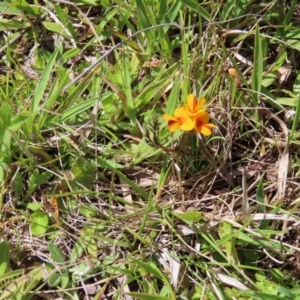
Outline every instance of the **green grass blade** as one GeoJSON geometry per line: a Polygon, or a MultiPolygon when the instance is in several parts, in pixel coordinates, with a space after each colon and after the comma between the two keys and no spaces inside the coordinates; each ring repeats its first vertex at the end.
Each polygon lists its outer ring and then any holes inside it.
{"type": "Polygon", "coordinates": [[[53,53],[51,56],[49,61],[45,69],[42,74],[36,87],[30,109],[31,114],[31,118],[34,118],[38,112],[38,107],[40,103],[43,98],[47,85],[48,84],[50,83],[50,77],[53,71],[54,66],[56,61],[56,58],[58,54],[61,49],[57,48],[53,53]]]}
{"type": "MultiPolygon", "coordinates": [[[[254,92],[252,97],[254,101],[254,107],[258,107],[259,99],[260,99],[261,85],[262,79],[263,65],[262,48],[260,35],[259,28],[260,27],[256,26],[255,38],[254,51],[254,65],[252,75],[252,88],[254,92]]],[[[258,116],[257,114],[256,120],[258,120],[258,116]]]]}
{"type": "Polygon", "coordinates": [[[0,276],[5,274],[7,271],[10,265],[9,250],[9,245],[7,241],[2,241],[0,244],[0,254],[1,252],[0,259],[0,276]]]}

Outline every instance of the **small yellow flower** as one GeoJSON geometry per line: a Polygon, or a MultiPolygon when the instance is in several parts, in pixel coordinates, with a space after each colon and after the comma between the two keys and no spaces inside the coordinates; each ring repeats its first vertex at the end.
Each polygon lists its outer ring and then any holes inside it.
{"type": "Polygon", "coordinates": [[[200,111],[195,117],[195,121],[194,128],[197,133],[200,133],[204,135],[205,136],[210,136],[212,132],[211,129],[217,127],[213,124],[207,122],[209,122],[209,114],[205,111],[200,111]]]}
{"type": "Polygon", "coordinates": [[[188,112],[188,115],[193,117],[201,110],[202,110],[206,102],[206,99],[204,98],[203,97],[198,100],[193,94],[189,94],[187,97],[187,103],[183,105],[184,109],[188,112]]]}
{"type": "Polygon", "coordinates": [[[184,131],[191,131],[194,127],[194,121],[189,117],[188,112],[182,107],[178,107],[174,112],[174,116],[168,114],[164,114],[163,119],[168,120],[168,128],[170,132],[174,132],[179,129],[183,130],[184,131]]]}

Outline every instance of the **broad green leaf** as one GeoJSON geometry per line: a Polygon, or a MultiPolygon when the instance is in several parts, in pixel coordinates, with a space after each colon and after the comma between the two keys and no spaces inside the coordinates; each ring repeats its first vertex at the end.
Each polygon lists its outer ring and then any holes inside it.
{"type": "Polygon", "coordinates": [[[27,208],[33,211],[37,211],[41,209],[42,208],[42,204],[40,203],[28,203],[27,206],[27,208]]]}
{"type": "Polygon", "coordinates": [[[61,24],[57,23],[44,21],[42,23],[46,29],[50,31],[58,34],[69,40],[72,38],[72,37],[66,29],[61,24]]]}
{"type": "Polygon", "coordinates": [[[61,281],[61,276],[63,276],[59,273],[53,273],[52,275],[51,273],[47,280],[48,285],[51,287],[55,287],[59,286],[59,285],[61,281]]]}
{"type": "Polygon", "coordinates": [[[48,227],[49,220],[47,214],[43,212],[39,211],[35,212],[31,215],[31,220],[30,229],[32,234],[37,236],[42,235],[47,231],[48,227]]]}
{"type": "Polygon", "coordinates": [[[65,260],[64,256],[60,250],[57,246],[50,242],[48,245],[49,250],[51,255],[51,258],[55,261],[59,263],[64,263],[65,261],[65,260]]]}
{"type": "Polygon", "coordinates": [[[63,272],[61,275],[61,285],[60,285],[62,289],[66,288],[68,285],[70,281],[69,274],[67,272],[63,272]]]}

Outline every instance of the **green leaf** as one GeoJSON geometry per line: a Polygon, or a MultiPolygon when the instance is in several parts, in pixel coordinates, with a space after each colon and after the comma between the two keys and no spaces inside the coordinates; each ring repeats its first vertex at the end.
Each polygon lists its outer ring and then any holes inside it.
{"type": "Polygon", "coordinates": [[[254,106],[257,107],[259,102],[261,89],[262,82],[263,62],[262,51],[261,40],[259,31],[259,27],[257,24],[256,29],[255,37],[254,54],[254,65],[252,75],[252,88],[254,92],[253,94],[254,106]]]}
{"type": "Polygon", "coordinates": [[[143,27],[139,29],[142,29],[149,28],[151,25],[148,20],[149,20],[149,13],[145,4],[145,1],[141,0],[136,0],[136,5],[139,17],[139,20],[142,26],[140,27],[143,27]]]}
{"type": "Polygon", "coordinates": [[[8,128],[11,124],[11,120],[13,112],[11,105],[4,103],[0,108],[0,125],[2,130],[8,128]]]}
{"type": "Polygon", "coordinates": [[[184,221],[189,222],[199,222],[203,217],[202,213],[198,211],[191,211],[183,213],[177,212],[175,210],[174,214],[175,216],[184,221]]]}
{"type": "Polygon", "coordinates": [[[24,27],[24,24],[16,20],[11,20],[0,18],[0,31],[3,31],[17,29],[24,27]]]}
{"type": "Polygon", "coordinates": [[[98,210],[94,205],[90,204],[84,204],[86,205],[81,205],[79,209],[80,214],[81,214],[87,218],[95,217],[97,214],[98,210]]]}
{"type": "Polygon", "coordinates": [[[0,300],[9,299],[18,299],[23,300],[27,294],[33,290],[40,281],[42,277],[43,272],[43,268],[35,268],[35,269],[31,271],[27,274],[21,276],[15,279],[5,287],[5,289],[1,291],[1,293],[0,300]]]}
{"type": "Polygon", "coordinates": [[[29,4],[24,0],[12,0],[11,2],[15,7],[23,12],[31,15],[38,16],[42,14],[43,13],[41,9],[37,6],[36,6],[29,4]]]}
{"type": "Polygon", "coordinates": [[[148,262],[146,263],[140,260],[133,258],[132,259],[133,261],[148,272],[149,273],[153,275],[157,278],[164,280],[165,280],[163,273],[161,272],[157,266],[150,262],[148,262]]]}
{"type": "Polygon", "coordinates": [[[90,241],[91,241],[91,237],[85,233],[76,241],[76,242],[73,248],[71,253],[70,262],[73,263],[79,258],[87,247],[90,241]]]}
{"type": "Polygon", "coordinates": [[[28,203],[27,206],[27,208],[33,211],[37,211],[41,209],[42,205],[41,203],[28,203]]]}
{"type": "Polygon", "coordinates": [[[149,195],[138,185],[136,184],[132,181],[120,171],[114,168],[114,166],[108,163],[103,159],[99,156],[97,159],[97,160],[99,164],[100,165],[113,171],[118,176],[123,180],[140,195],[146,199],[149,199],[149,195]]]}
{"type": "Polygon", "coordinates": [[[48,246],[51,256],[52,259],[59,263],[64,263],[65,261],[64,255],[62,253],[57,246],[50,242],[48,246]]]}
{"type": "Polygon", "coordinates": [[[95,164],[90,162],[83,158],[79,158],[77,161],[77,165],[72,168],[71,170],[73,174],[75,177],[73,181],[69,181],[69,183],[74,182],[74,189],[76,184],[78,184],[78,188],[82,188],[82,186],[88,189],[90,188],[95,179],[96,169],[96,168],[95,164]]]}
{"type": "Polygon", "coordinates": [[[43,272],[44,274],[44,269],[41,267],[37,267],[39,268],[35,268],[29,272],[30,280],[27,281],[25,285],[25,288],[23,296],[21,299],[23,300],[24,295],[26,295],[32,291],[37,285],[41,280],[42,278],[43,272]]]}
{"type": "Polygon", "coordinates": [[[28,119],[29,115],[28,113],[22,113],[20,114],[11,120],[11,122],[9,126],[9,129],[15,131],[19,129],[25,122],[28,119]]]}
{"type": "Polygon", "coordinates": [[[178,105],[178,98],[180,87],[180,78],[178,77],[176,77],[175,80],[173,87],[169,96],[168,99],[166,110],[165,112],[168,114],[173,114],[175,110],[178,105]]]}
{"type": "Polygon", "coordinates": [[[69,33],[61,24],[57,23],[50,22],[44,21],[42,23],[46,29],[50,31],[58,34],[69,40],[72,38],[69,33]]]}
{"type": "Polygon", "coordinates": [[[135,298],[135,299],[148,300],[173,300],[173,298],[169,297],[159,296],[147,294],[134,292],[129,292],[131,293],[125,293],[128,295],[135,298]]]}
{"type": "MultiPolygon", "coordinates": [[[[46,171],[40,174],[37,174],[34,181],[34,185],[39,185],[49,182],[49,180],[53,177],[53,173],[46,171]]],[[[41,157],[43,159],[45,159],[45,156],[38,156],[41,157]]],[[[48,160],[49,159],[45,160],[48,161],[48,160]]]]}
{"type": "Polygon", "coordinates": [[[61,288],[63,289],[67,287],[70,281],[70,280],[69,276],[67,272],[63,272],[61,276],[61,288]]]}
{"type": "Polygon", "coordinates": [[[129,63],[127,55],[123,55],[123,72],[122,77],[124,89],[124,93],[126,96],[126,104],[123,102],[125,112],[132,122],[135,123],[136,121],[136,113],[135,104],[132,97],[131,82],[130,74],[128,66],[129,66],[129,63]]]}
{"type": "Polygon", "coordinates": [[[87,101],[83,101],[78,104],[75,105],[70,107],[64,111],[62,116],[60,119],[62,122],[67,120],[75,115],[77,115],[83,112],[93,106],[99,101],[99,97],[98,96],[94,98],[87,101]]]}
{"type": "Polygon", "coordinates": [[[264,202],[264,198],[263,181],[263,177],[260,178],[259,184],[257,188],[256,195],[256,199],[258,204],[258,208],[261,214],[262,213],[266,213],[266,210],[264,202]]]}
{"type": "Polygon", "coordinates": [[[296,110],[296,113],[295,114],[293,123],[292,128],[289,135],[290,138],[293,139],[294,134],[298,126],[300,118],[300,93],[299,93],[297,98],[298,98],[296,110]]]}
{"type": "Polygon", "coordinates": [[[22,11],[18,9],[15,8],[15,7],[8,3],[2,2],[0,4],[0,14],[3,15],[4,13],[8,15],[21,15],[22,13],[22,11]]]}
{"type": "Polygon", "coordinates": [[[7,270],[10,264],[9,247],[9,243],[6,241],[2,241],[0,244],[0,254],[1,252],[0,259],[0,276],[6,273],[7,270]]]}
{"type": "Polygon", "coordinates": [[[47,282],[50,287],[56,287],[60,284],[61,280],[61,274],[57,273],[54,273],[52,274],[48,277],[47,282]]]}
{"type": "Polygon", "coordinates": [[[292,18],[294,13],[297,8],[296,6],[298,2],[298,0],[292,0],[289,5],[289,9],[287,13],[285,13],[285,17],[282,23],[283,26],[289,26],[292,21],[292,18]]]}
{"type": "Polygon", "coordinates": [[[69,50],[68,50],[65,52],[64,52],[63,56],[62,56],[64,60],[68,60],[74,57],[79,53],[80,53],[81,50],[78,48],[73,48],[69,50]]]}
{"type": "Polygon", "coordinates": [[[33,100],[30,108],[32,116],[30,117],[32,118],[31,122],[33,122],[35,117],[38,112],[38,107],[40,103],[40,102],[43,98],[46,87],[49,82],[50,76],[53,71],[53,68],[55,64],[57,55],[60,49],[58,47],[53,53],[46,67],[41,76],[37,85],[33,96],[33,100]]]}
{"type": "Polygon", "coordinates": [[[76,39],[77,37],[76,32],[73,26],[69,16],[65,13],[65,12],[59,5],[55,5],[55,10],[58,16],[62,22],[66,27],[73,38],[76,39]]]}
{"type": "Polygon", "coordinates": [[[210,15],[198,2],[191,0],[181,0],[182,2],[183,3],[195,11],[201,16],[208,21],[211,21],[210,15]]]}
{"type": "Polygon", "coordinates": [[[38,236],[43,234],[47,231],[48,227],[49,220],[47,214],[43,212],[39,211],[37,211],[31,215],[31,220],[30,229],[32,234],[38,236]]]}
{"type": "Polygon", "coordinates": [[[293,88],[293,92],[298,95],[300,95],[300,73],[296,78],[294,82],[293,88]]]}

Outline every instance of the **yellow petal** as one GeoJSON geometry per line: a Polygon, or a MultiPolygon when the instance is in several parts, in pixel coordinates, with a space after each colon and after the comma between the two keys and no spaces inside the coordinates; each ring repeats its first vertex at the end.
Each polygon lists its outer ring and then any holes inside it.
{"type": "Polygon", "coordinates": [[[216,128],[217,126],[211,123],[207,123],[209,124],[204,125],[210,128],[216,128]]]}
{"type": "Polygon", "coordinates": [[[182,124],[181,123],[180,129],[184,131],[191,131],[194,127],[195,123],[194,122],[191,118],[187,117],[182,124]]]}
{"type": "Polygon", "coordinates": [[[203,97],[199,99],[196,106],[194,110],[196,111],[194,112],[197,112],[203,108],[206,102],[206,99],[203,97]]]}
{"type": "Polygon", "coordinates": [[[164,114],[163,117],[163,119],[168,120],[177,121],[177,119],[173,116],[168,114],[164,114]]]}
{"type": "Polygon", "coordinates": [[[196,123],[198,122],[204,124],[208,123],[209,119],[209,115],[206,111],[202,110],[198,112],[195,117],[196,123]]]}
{"type": "Polygon", "coordinates": [[[190,112],[192,112],[193,114],[194,110],[194,106],[195,96],[193,94],[189,94],[187,97],[187,105],[189,108],[190,112]]]}
{"type": "Polygon", "coordinates": [[[170,132],[174,132],[179,129],[181,124],[179,123],[181,122],[173,122],[175,123],[171,123],[168,127],[168,128],[170,132]]]}
{"type": "Polygon", "coordinates": [[[187,117],[188,115],[187,111],[183,108],[185,107],[180,107],[176,109],[175,108],[174,114],[175,118],[180,118],[187,117]]]}
{"type": "Polygon", "coordinates": [[[189,104],[184,104],[183,106],[184,110],[188,112],[189,113],[190,113],[190,109],[188,105],[189,104]]]}
{"type": "Polygon", "coordinates": [[[210,136],[212,132],[211,131],[209,128],[204,125],[205,126],[201,126],[200,133],[204,135],[205,136],[210,136]]]}

